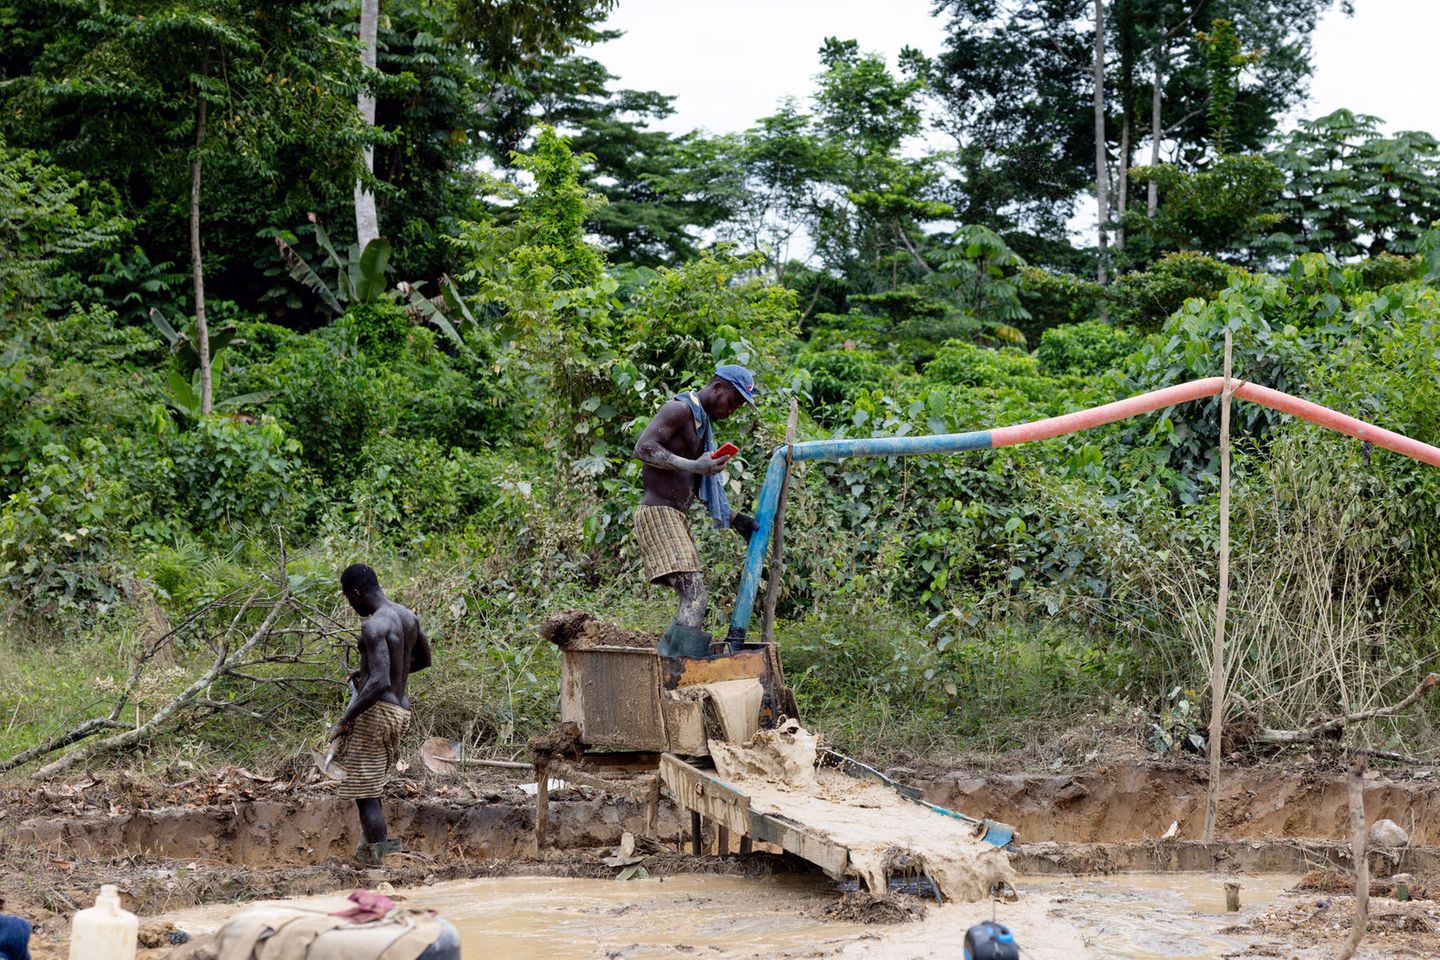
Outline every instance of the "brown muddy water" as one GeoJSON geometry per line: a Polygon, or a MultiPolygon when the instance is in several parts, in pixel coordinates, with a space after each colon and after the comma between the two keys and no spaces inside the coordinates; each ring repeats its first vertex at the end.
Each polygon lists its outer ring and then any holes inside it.
{"type": "MultiPolygon", "coordinates": [[[[958,957],[965,929],[990,915],[1011,926],[1026,960],[1072,960],[1091,957],[1136,960],[1214,960],[1247,952],[1254,939],[1222,932],[1274,902],[1296,879],[1288,876],[1241,877],[1243,910],[1239,915],[1224,913],[1223,877],[1197,874],[1129,876],[1028,879],[1019,882],[1020,901],[1013,904],[957,904],[931,908],[920,922],[893,926],[862,925],[826,919],[822,910],[835,899],[835,887],[814,877],[745,878],[699,875],[627,881],[522,877],[459,881],[399,891],[409,905],[435,908],[459,929],[466,958],[506,957],[516,960],[641,960],[654,957],[765,958],[852,957],[881,959],[958,957]]],[[[196,934],[213,931],[237,906],[210,906],[166,916],[180,928],[196,934]]]]}

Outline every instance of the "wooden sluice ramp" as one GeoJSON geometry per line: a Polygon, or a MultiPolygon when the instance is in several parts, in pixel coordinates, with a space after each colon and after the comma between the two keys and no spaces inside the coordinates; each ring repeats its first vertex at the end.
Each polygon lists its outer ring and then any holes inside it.
{"type": "MultiPolygon", "coordinates": [[[[661,757],[659,771],[663,787],[678,805],[690,812],[697,839],[701,820],[713,821],[722,839],[730,836],[769,843],[819,866],[827,875],[837,880],[845,877],[851,868],[851,851],[817,825],[777,810],[756,809],[742,783],[734,785],[723,780],[714,769],[699,765],[707,761],[688,761],[668,752],[661,757]]],[[[925,802],[914,789],[902,786],[870,767],[831,751],[821,750],[821,764],[852,778],[880,783],[922,808],[928,808],[934,815],[948,817],[973,825],[974,836],[1000,848],[1014,841],[1014,829],[995,821],[975,819],[925,802]]]]}

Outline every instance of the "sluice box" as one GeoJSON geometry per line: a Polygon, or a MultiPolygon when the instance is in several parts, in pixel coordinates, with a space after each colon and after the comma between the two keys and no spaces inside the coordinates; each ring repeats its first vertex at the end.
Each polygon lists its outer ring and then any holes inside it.
{"type": "Polygon", "coordinates": [[[759,728],[773,726],[783,717],[797,716],[793,693],[785,685],[777,647],[769,643],[746,643],[731,651],[728,644],[716,643],[711,656],[702,658],[663,658],[652,648],[576,644],[562,650],[561,720],[578,724],[583,744],[592,749],[665,752],[688,756],[708,756],[708,736],[742,743],[759,728]]]}

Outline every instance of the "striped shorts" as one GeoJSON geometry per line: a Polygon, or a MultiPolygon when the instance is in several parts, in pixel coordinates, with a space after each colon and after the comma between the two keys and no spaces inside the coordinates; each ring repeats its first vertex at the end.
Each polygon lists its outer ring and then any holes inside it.
{"type": "Polygon", "coordinates": [[[337,796],[348,799],[379,798],[400,755],[401,738],[410,718],[410,711],[397,705],[378,701],[357,717],[350,732],[336,748],[335,763],[345,771],[345,777],[338,785],[337,796]]]}
{"type": "Polygon", "coordinates": [[[648,580],[653,583],[671,574],[681,572],[697,572],[701,569],[698,554],[689,529],[687,514],[673,507],[641,505],[635,511],[635,533],[648,580]]]}

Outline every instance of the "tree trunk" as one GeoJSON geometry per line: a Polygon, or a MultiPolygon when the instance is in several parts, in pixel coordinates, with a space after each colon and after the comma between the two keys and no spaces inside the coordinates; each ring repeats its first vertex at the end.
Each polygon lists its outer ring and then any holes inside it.
{"type": "Polygon", "coordinates": [[[1119,164],[1116,237],[1115,247],[1116,251],[1124,251],[1126,235],[1125,217],[1128,200],[1128,182],[1131,148],[1131,122],[1127,105],[1123,120],[1119,164]]]}
{"type": "MultiPolygon", "coordinates": [[[[201,170],[201,151],[206,133],[208,103],[197,89],[197,100],[194,146],[191,163],[190,233],[196,325],[196,347],[199,359],[200,379],[200,414],[207,415],[212,411],[213,401],[210,349],[206,319],[200,226],[201,170]]],[[[208,74],[208,51],[202,61],[201,77],[208,74]]]]}
{"type": "MultiPolygon", "coordinates": [[[[1152,115],[1151,130],[1152,142],[1150,163],[1152,167],[1160,163],[1160,147],[1163,136],[1162,117],[1162,100],[1165,41],[1163,39],[1156,47],[1152,93],[1152,115]]],[[[1158,207],[1158,187],[1153,178],[1148,181],[1147,192],[1147,215],[1154,218],[1158,207]]]]}
{"type": "MultiPolygon", "coordinates": [[[[354,191],[357,241],[362,251],[368,242],[379,237],[378,218],[374,196],[365,186],[363,180],[357,179],[354,191]]],[[[377,38],[380,0],[361,0],[361,9],[359,35],[362,46],[361,55],[362,64],[371,70],[376,69],[378,43],[377,38]]],[[[362,117],[366,124],[373,126],[375,121],[376,104],[374,96],[368,91],[362,91],[357,98],[357,104],[362,117]]],[[[363,160],[365,171],[371,173],[373,162],[373,148],[367,145],[364,149],[363,160]]]]}
{"type": "Polygon", "coordinates": [[[1095,0],[1095,29],[1094,94],[1096,182],[1098,217],[1098,244],[1097,281],[1103,285],[1107,283],[1107,242],[1106,225],[1109,216],[1107,158],[1105,131],[1104,78],[1105,55],[1104,32],[1104,0],[1095,0]]]}

